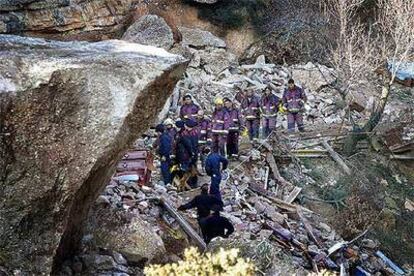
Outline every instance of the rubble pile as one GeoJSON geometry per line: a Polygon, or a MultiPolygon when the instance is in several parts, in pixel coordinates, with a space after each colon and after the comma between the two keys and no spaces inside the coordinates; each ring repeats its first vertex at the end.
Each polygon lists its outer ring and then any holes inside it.
{"type": "MultiPolygon", "coordinates": [[[[363,237],[364,233],[353,241],[346,242],[329,226],[323,218],[307,209],[295,204],[283,203],[294,187],[287,185],[282,185],[269,176],[269,168],[265,157],[267,152],[266,148],[253,149],[253,154],[246,151],[242,153],[242,161],[232,162],[228,170],[229,176],[226,181],[221,183],[224,205],[223,215],[231,221],[236,230],[231,239],[227,241],[220,238],[213,241],[207,250],[213,250],[217,245],[230,247],[235,246],[245,247],[249,244],[265,243],[269,250],[278,254],[271,254],[274,259],[266,265],[264,259],[257,260],[259,266],[267,272],[279,270],[278,260],[289,260],[291,271],[301,272],[326,269],[339,271],[342,267],[350,271],[375,275],[384,271],[393,272],[379,256],[378,243],[363,237]]],[[[188,201],[200,191],[196,190],[178,193],[176,188],[171,185],[164,186],[155,171],[150,186],[140,186],[136,180],[112,180],[103,193],[97,200],[96,204],[120,211],[142,219],[147,222],[154,233],[159,236],[163,236],[165,229],[161,224],[165,224],[174,229],[179,228],[178,223],[160,204],[160,198],[166,199],[171,205],[176,207],[188,201]]],[[[120,264],[116,262],[104,262],[105,266],[113,263],[112,273],[130,273],[129,259],[125,257],[127,263],[120,264]],[[120,271],[119,265],[124,271],[120,271]]],[[[198,229],[196,221],[196,210],[192,210],[182,213],[194,228],[198,229]]],[[[96,262],[86,262],[81,258],[83,266],[97,266],[96,262]]],[[[208,178],[201,177],[200,183],[208,182],[208,178]]],[[[102,264],[101,271],[109,271],[104,269],[102,264]]],[[[249,256],[253,257],[251,251],[249,256]]]]}
{"type": "MultiPolygon", "coordinates": [[[[281,152],[281,145],[275,141],[268,141],[268,146],[241,145],[241,155],[239,160],[231,162],[228,172],[228,176],[221,184],[224,207],[223,215],[231,221],[236,230],[231,239],[225,240],[218,238],[212,241],[206,250],[214,250],[214,246],[245,247],[247,256],[254,260],[261,271],[269,276],[279,272],[291,271],[300,275],[310,271],[319,271],[323,269],[338,271],[347,271],[353,275],[382,275],[382,273],[395,273],[399,269],[379,251],[377,242],[364,238],[364,233],[349,242],[343,240],[326,222],[322,217],[294,202],[301,189],[280,177],[276,164],[272,164],[273,157],[281,152]]],[[[329,84],[335,81],[335,73],[330,69],[321,65],[309,63],[305,65],[285,66],[266,63],[265,56],[260,56],[254,64],[240,65],[234,57],[226,51],[225,46],[220,40],[212,39],[211,35],[199,30],[192,34],[190,29],[183,29],[185,35],[182,49],[191,53],[192,59],[185,77],[177,83],[174,94],[168,102],[171,117],[179,108],[179,99],[189,92],[198,104],[210,115],[214,97],[221,96],[235,97],[237,87],[244,89],[251,89],[259,93],[268,85],[280,98],[289,78],[293,77],[298,84],[304,88],[308,98],[305,116],[309,126],[317,128],[328,127],[341,123],[344,116],[343,101],[336,91],[329,88],[329,84]]],[[[179,221],[166,210],[160,202],[167,201],[171,206],[176,207],[190,200],[199,193],[198,189],[181,193],[172,185],[164,186],[157,171],[153,171],[151,182],[146,185],[140,185],[136,179],[112,179],[95,204],[101,208],[108,208],[144,220],[155,235],[163,238],[170,229],[180,229],[179,221]]],[[[123,255],[127,262],[122,264],[123,272],[117,267],[108,270],[101,268],[96,271],[103,271],[109,275],[131,274],[131,269],[137,266],[137,261],[132,261],[123,255]]],[[[198,229],[195,209],[181,213],[194,229],[198,229]]],[[[178,259],[181,252],[172,253],[166,250],[164,262],[178,259]]],[[[285,116],[279,116],[279,125],[286,127],[285,116]]],[[[203,176],[198,179],[200,184],[210,182],[209,178],[203,176]]],[[[88,264],[82,260],[85,269],[97,264],[88,264]]],[[[316,182],[309,175],[307,182],[316,182]]],[[[355,111],[358,117],[364,114],[355,111]]],[[[198,245],[194,240],[189,242],[198,245]]],[[[138,262],[141,269],[143,264],[138,262]]]]}

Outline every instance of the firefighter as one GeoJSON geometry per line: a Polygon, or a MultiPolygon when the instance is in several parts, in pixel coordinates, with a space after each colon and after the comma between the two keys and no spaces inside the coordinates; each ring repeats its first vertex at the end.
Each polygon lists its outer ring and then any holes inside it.
{"type": "Polygon", "coordinates": [[[172,144],[171,140],[172,140],[168,133],[165,130],[164,125],[160,124],[158,125],[157,125],[155,129],[157,134],[158,134],[158,147],[157,152],[160,157],[161,161],[161,174],[165,185],[170,184],[172,181],[170,170],[171,161],[170,157],[172,152],[172,144]]]}
{"type": "Polygon", "coordinates": [[[229,115],[229,133],[227,139],[227,153],[228,157],[237,158],[239,151],[239,137],[240,131],[244,125],[243,117],[239,109],[235,107],[234,103],[230,99],[226,97],[224,101],[225,108],[229,115]]]}
{"type": "Polygon", "coordinates": [[[204,115],[204,111],[203,110],[199,110],[197,115],[198,131],[198,138],[199,136],[198,142],[201,164],[204,171],[204,169],[206,156],[204,153],[204,148],[206,147],[210,147],[212,142],[211,135],[211,120],[204,115]]]}
{"type": "Polygon", "coordinates": [[[214,205],[212,208],[213,213],[200,221],[200,225],[202,230],[204,240],[208,245],[213,238],[218,237],[228,238],[234,231],[234,228],[231,222],[227,218],[220,216],[220,211],[223,208],[219,205],[214,205]]]}
{"type": "Polygon", "coordinates": [[[191,138],[189,136],[185,131],[185,125],[183,121],[177,121],[176,124],[179,130],[177,136],[177,138],[175,146],[175,150],[176,162],[178,163],[180,170],[183,174],[190,171],[191,165],[191,161],[195,158],[194,155],[191,138]]]}
{"type": "Polygon", "coordinates": [[[260,123],[260,114],[259,110],[260,104],[260,100],[257,95],[256,96],[252,90],[248,90],[242,100],[241,104],[241,108],[243,111],[243,116],[245,121],[245,125],[248,129],[249,137],[251,141],[257,141],[259,133],[260,123]]]}
{"type": "Polygon", "coordinates": [[[180,118],[183,120],[187,120],[189,119],[196,120],[197,114],[200,109],[200,107],[194,103],[191,95],[190,94],[186,94],[183,98],[183,105],[181,106],[180,113],[180,118]]]}
{"type": "Polygon", "coordinates": [[[287,117],[288,121],[288,132],[295,132],[295,126],[297,125],[299,131],[302,132],[304,131],[303,114],[304,109],[304,105],[307,99],[303,89],[295,85],[293,78],[288,81],[288,88],[284,92],[282,100],[285,108],[287,109],[288,113],[287,117]]]}
{"type": "Polygon", "coordinates": [[[224,107],[224,103],[222,98],[217,98],[214,103],[215,103],[215,108],[212,115],[212,124],[211,128],[212,138],[212,152],[219,152],[221,155],[226,156],[226,148],[227,138],[229,126],[230,118],[228,113],[224,107]]]}
{"type": "Polygon", "coordinates": [[[174,126],[174,121],[172,119],[168,118],[163,123],[166,129],[165,130],[170,136],[171,137],[173,141],[175,141],[177,133],[177,130],[174,126]]]}
{"type": "Polygon", "coordinates": [[[272,131],[274,131],[276,127],[277,118],[277,114],[280,101],[280,98],[273,94],[270,87],[267,87],[265,90],[260,102],[260,110],[262,119],[262,123],[263,137],[264,138],[268,137],[272,131]]]}
{"type": "Polygon", "coordinates": [[[223,170],[227,169],[228,164],[228,160],[216,152],[210,152],[208,156],[207,157],[205,164],[205,170],[207,174],[207,175],[211,177],[210,194],[215,196],[220,200],[222,200],[221,196],[220,187],[220,183],[222,178],[221,174],[223,170]]]}
{"type": "Polygon", "coordinates": [[[197,175],[198,175],[197,171],[198,149],[198,136],[197,123],[195,120],[189,119],[185,121],[184,126],[185,128],[182,134],[183,137],[190,142],[191,148],[191,158],[190,163],[189,172],[191,175],[188,181],[188,183],[192,188],[196,188],[197,186],[197,175]]]}

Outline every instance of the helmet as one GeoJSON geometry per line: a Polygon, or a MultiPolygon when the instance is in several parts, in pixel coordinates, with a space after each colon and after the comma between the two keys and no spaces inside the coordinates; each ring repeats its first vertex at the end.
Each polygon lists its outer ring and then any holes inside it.
{"type": "Polygon", "coordinates": [[[214,102],[216,106],[217,105],[223,105],[224,103],[222,98],[216,98],[214,102]]]}
{"type": "Polygon", "coordinates": [[[174,125],[174,121],[170,118],[168,118],[164,121],[164,125],[174,125]]]}

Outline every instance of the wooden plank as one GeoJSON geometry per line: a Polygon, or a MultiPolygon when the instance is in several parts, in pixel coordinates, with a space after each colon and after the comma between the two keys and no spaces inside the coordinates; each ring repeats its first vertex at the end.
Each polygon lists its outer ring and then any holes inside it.
{"type": "Polygon", "coordinates": [[[302,190],[302,188],[295,186],[294,188],[284,201],[290,204],[295,200],[302,190]]]}
{"type": "Polygon", "coordinates": [[[304,215],[300,206],[298,206],[297,209],[297,213],[304,225],[305,229],[307,232],[309,237],[317,244],[319,248],[322,248],[322,244],[315,236],[313,232],[312,226],[311,225],[304,215]]]}
{"type": "Polygon", "coordinates": [[[267,191],[268,187],[268,183],[269,173],[270,170],[268,166],[266,166],[266,170],[264,183],[264,187],[267,191]]]}
{"type": "Polygon", "coordinates": [[[206,248],[206,245],[204,241],[185,219],[185,218],[181,216],[177,210],[163,197],[160,197],[160,202],[162,205],[170,214],[172,216],[176,219],[182,228],[190,237],[203,252],[206,248]]]}
{"type": "Polygon", "coordinates": [[[351,170],[342,159],[339,154],[335,152],[332,148],[326,141],[322,141],[321,143],[328,151],[333,160],[337,162],[345,173],[348,175],[350,175],[352,174],[351,170]]]}

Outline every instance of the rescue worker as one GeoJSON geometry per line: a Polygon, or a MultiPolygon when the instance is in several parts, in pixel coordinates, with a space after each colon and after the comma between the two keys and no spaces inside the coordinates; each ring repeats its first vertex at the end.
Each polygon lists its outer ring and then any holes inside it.
{"type": "Polygon", "coordinates": [[[260,104],[260,99],[256,96],[252,90],[248,90],[245,94],[245,96],[242,100],[241,104],[241,108],[243,112],[243,116],[245,121],[245,125],[248,129],[249,137],[251,141],[257,141],[259,133],[260,123],[260,114],[259,110],[260,104]]]}
{"type": "Polygon", "coordinates": [[[227,139],[227,154],[229,157],[236,158],[238,157],[239,149],[239,137],[240,131],[244,125],[243,117],[239,109],[235,107],[234,103],[230,99],[226,97],[224,101],[225,108],[229,115],[229,133],[227,139]]]}
{"type": "Polygon", "coordinates": [[[196,118],[197,114],[200,109],[200,107],[193,102],[192,97],[190,94],[186,94],[183,98],[183,105],[181,106],[180,113],[180,117],[182,120],[193,119],[191,120],[196,120],[196,118]]]}
{"type": "Polygon", "coordinates": [[[177,135],[177,139],[175,147],[175,152],[176,160],[179,165],[180,169],[183,173],[190,171],[191,165],[191,163],[194,157],[194,153],[193,151],[191,138],[185,133],[184,122],[182,121],[177,121],[176,124],[179,130],[177,135]]]}
{"type": "Polygon", "coordinates": [[[207,244],[216,237],[220,237],[227,238],[234,232],[234,228],[230,221],[226,218],[225,218],[220,215],[220,211],[223,208],[219,205],[213,205],[212,208],[213,213],[200,221],[200,225],[202,230],[204,240],[207,244]]]}
{"type": "Polygon", "coordinates": [[[297,125],[299,131],[302,132],[304,131],[303,115],[302,113],[304,109],[304,105],[307,99],[303,89],[295,85],[293,78],[288,81],[288,88],[284,92],[282,100],[285,108],[287,109],[288,113],[287,117],[288,121],[288,132],[295,132],[295,126],[297,125]]]}
{"type": "Polygon", "coordinates": [[[222,202],[214,196],[208,194],[209,190],[209,185],[206,183],[201,186],[201,193],[193,198],[192,200],[187,203],[180,206],[178,208],[179,211],[182,211],[194,208],[197,208],[197,219],[199,223],[201,219],[208,217],[213,206],[216,205],[223,207],[223,202],[222,202]]]}
{"type": "Polygon", "coordinates": [[[197,122],[195,120],[189,119],[185,121],[184,126],[185,128],[181,135],[187,140],[190,142],[191,148],[191,156],[190,165],[188,173],[192,174],[191,175],[188,181],[188,184],[193,188],[197,187],[197,175],[198,175],[197,171],[198,149],[198,131],[196,127],[197,126],[197,122]]]}
{"type": "Polygon", "coordinates": [[[172,181],[170,170],[171,161],[170,156],[172,152],[172,144],[171,140],[172,140],[168,133],[165,130],[164,125],[160,124],[158,125],[157,125],[155,129],[159,139],[157,152],[160,157],[161,161],[161,174],[165,185],[170,184],[172,181]]]}
{"type": "Polygon", "coordinates": [[[173,141],[175,141],[177,133],[177,130],[174,126],[174,121],[172,119],[168,118],[163,123],[166,129],[165,130],[170,136],[171,137],[173,141]]]}
{"type": "Polygon", "coordinates": [[[276,126],[277,118],[277,114],[280,101],[280,98],[273,94],[270,87],[267,87],[265,90],[260,102],[260,109],[262,120],[262,122],[263,138],[267,138],[270,134],[271,132],[275,130],[276,126]]]}
{"type": "Polygon", "coordinates": [[[197,119],[198,127],[197,125],[198,133],[198,149],[199,147],[200,158],[203,170],[204,170],[206,156],[203,152],[204,148],[206,147],[210,147],[212,142],[211,135],[211,120],[204,115],[204,111],[203,110],[199,110],[197,115],[197,119]]]}
{"type": "Polygon", "coordinates": [[[222,200],[221,196],[220,187],[220,183],[222,178],[221,174],[223,170],[227,169],[228,164],[228,160],[216,152],[210,152],[206,159],[205,170],[207,174],[207,175],[211,177],[210,194],[215,196],[220,200],[222,200]]]}
{"type": "Polygon", "coordinates": [[[211,128],[212,138],[212,152],[219,152],[221,155],[226,156],[226,148],[227,138],[229,126],[230,118],[228,113],[224,107],[224,103],[222,98],[217,98],[214,103],[215,103],[215,108],[212,115],[212,124],[211,128]]]}

